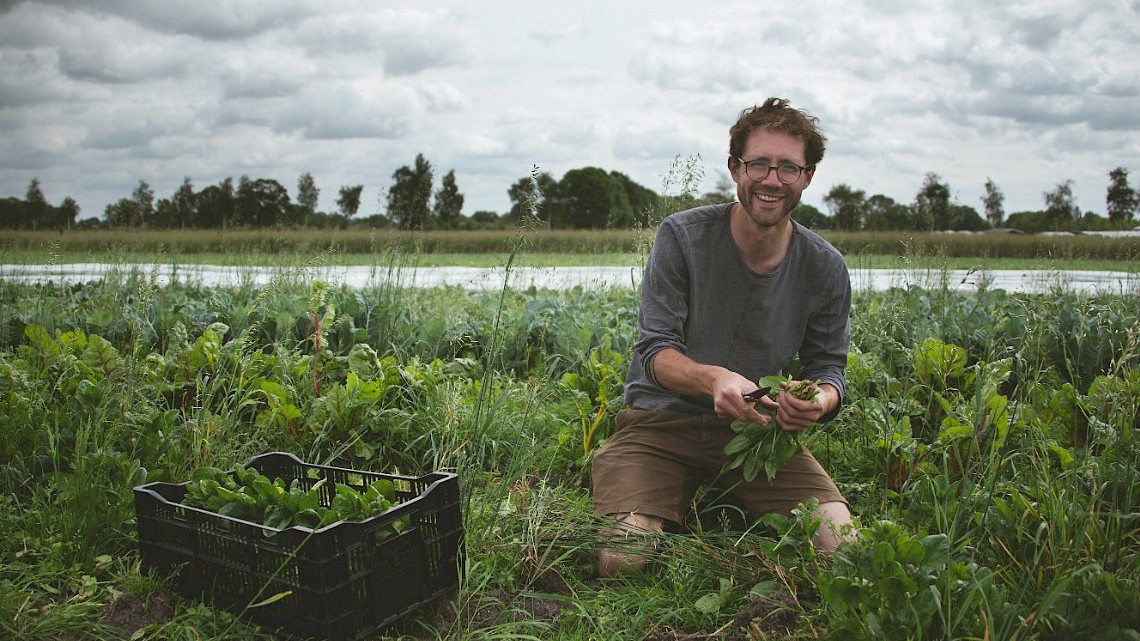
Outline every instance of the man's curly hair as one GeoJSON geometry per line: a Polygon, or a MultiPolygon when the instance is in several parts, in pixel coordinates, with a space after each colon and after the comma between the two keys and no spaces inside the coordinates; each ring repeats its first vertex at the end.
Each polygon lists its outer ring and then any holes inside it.
{"type": "Polygon", "coordinates": [[[802,110],[791,107],[789,101],[781,98],[770,97],[762,105],[750,107],[742,111],[737,121],[730,129],[730,141],[729,154],[733,157],[739,158],[743,153],[747,139],[756,129],[763,128],[799,137],[805,141],[805,159],[807,165],[814,166],[823,159],[827,140],[818,127],[819,119],[802,110]]]}

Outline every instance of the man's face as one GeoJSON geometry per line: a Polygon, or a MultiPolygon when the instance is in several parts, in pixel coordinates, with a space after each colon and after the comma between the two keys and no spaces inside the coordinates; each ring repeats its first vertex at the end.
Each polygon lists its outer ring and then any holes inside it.
{"type": "Polygon", "coordinates": [[[741,160],[729,158],[729,168],[737,188],[737,196],[749,218],[758,225],[770,227],[784,223],[799,203],[803,191],[811,182],[812,173],[804,170],[794,182],[786,184],[779,180],[775,167],[788,162],[801,166],[805,165],[805,142],[801,137],[760,128],[752,132],[745,144],[741,160]],[[747,175],[744,163],[765,159],[773,169],[761,180],[757,181],[747,175]]]}

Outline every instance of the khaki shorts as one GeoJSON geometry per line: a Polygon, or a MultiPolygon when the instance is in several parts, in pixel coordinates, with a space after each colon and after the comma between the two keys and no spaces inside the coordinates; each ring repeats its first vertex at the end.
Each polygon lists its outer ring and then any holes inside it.
{"type": "Polygon", "coordinates": [[[684,523],[689,514],[695,492],[702,484],[712,484],[725,490],[755,519],[769,512],[788,514],[800,503],[816,497],[821,503],[845,500],[833,481],[808,451],[793,456],[769,482],[763,472],[751,483],[744,482],[740,468],[720,474],[725,461],[723,448],[735,435],[730,426],[731,421],[708,414],[693,414],[626,409],[617,414],[615,432],[596,453],[592,466],[594,510],[603,515],[638,513],[659,517],[676,524],[684,523]]]}

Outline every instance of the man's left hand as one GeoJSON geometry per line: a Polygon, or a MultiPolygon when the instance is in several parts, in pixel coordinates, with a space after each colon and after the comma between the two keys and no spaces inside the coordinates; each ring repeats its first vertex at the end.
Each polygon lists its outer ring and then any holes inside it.
{"type": "Polygon", "coordinates": [[[785,430],[792,431],[801,431],[819,422],[820,418],[838,403],[838,392],[832,385],[824,384],[819,386],[819,392],[814,400],[799,398],[785,391],[781,391],[776,398],[776,420],[778,425],[785,430]]]}

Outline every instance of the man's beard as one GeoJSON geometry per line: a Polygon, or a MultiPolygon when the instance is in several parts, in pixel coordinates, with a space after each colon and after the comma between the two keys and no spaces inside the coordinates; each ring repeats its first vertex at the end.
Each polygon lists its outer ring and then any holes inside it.
{"type": "Polygon", "coordinates": [[[787,188],[781,188],[780,192],[775,194],[762,190],[750,192],[748,201],[750,206],[744,207],[750,220],[761,226],[768,227],[774,227],[784,223],[799,204],[802,194],[787,188]],[[758,211],[751,206],[755,204],[755,195],[783,196],[783,200],[775,218],[772,218],[771,210],[764,210],[758,211]]]}

